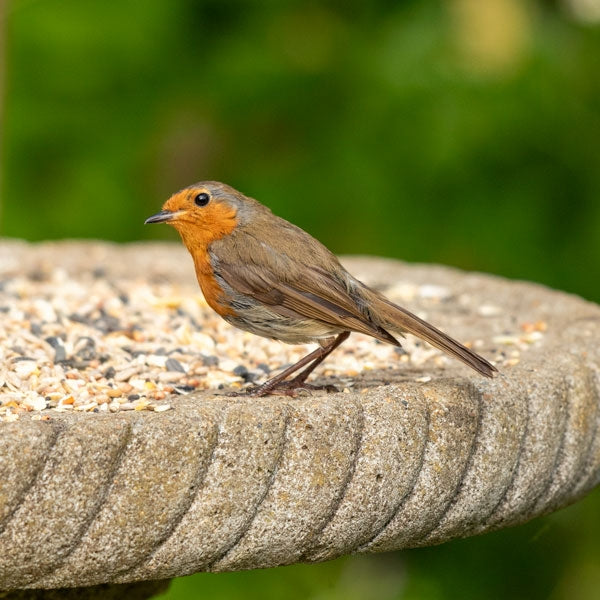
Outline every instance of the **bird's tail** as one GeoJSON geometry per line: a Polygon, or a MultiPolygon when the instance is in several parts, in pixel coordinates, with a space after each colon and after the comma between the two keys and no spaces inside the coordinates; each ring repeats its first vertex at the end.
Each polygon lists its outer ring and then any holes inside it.
{"type": "Polygon", "coordinates": [[[376,292],[369,290],[376,298],[369,298],[369,304],[376,314],[377,318],[381,320],[382,327],[400,332],[406,332],[423,339],[435,347],[456,358],[486,377],[491,377],[498,370],[485,359],[449,336],[405,309],[391,302],[376,292]]]}

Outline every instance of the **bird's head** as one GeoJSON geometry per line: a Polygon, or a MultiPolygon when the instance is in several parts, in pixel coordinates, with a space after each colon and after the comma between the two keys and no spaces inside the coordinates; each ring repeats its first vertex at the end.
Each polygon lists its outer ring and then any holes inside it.
{"type": "Polygon", "coordinates": [[[236,190],[224,184],[217,182],[206,181],[192,185],[172,195],[164,204],[161,211],[145,220],[145,224],[158,223],[165,223],[173,226],[179,232],[186,247],[191,251],[198,248],[203,249],[214,240],[219,239],[232,232],[236,227],[241,219],[246,220],[252,201],[236,190]]]}

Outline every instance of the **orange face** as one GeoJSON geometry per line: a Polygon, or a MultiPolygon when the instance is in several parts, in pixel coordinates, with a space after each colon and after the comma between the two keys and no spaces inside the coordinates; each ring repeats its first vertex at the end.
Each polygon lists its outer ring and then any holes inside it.
{"type": "Polygon", "coordinates": [[[205,250],[210,243],[225,236],[233,231],[237,225],[236,210],[234,206],[223,197],[215,197],[207,187],[191,187],[178,192],[169,198],[163,206],[163,210],[147,219],[145,223],[166,223],[175,227],[180,234],[184,243],[190,252],[205,250]]]}
{"type": "Polygon", "coordinates": [[[193,259],[198,281],[207,302],[216,312],[223,316],[236,314],[223,300],[223,292],[214,276],[208,250],[210,243],[229,234],[235,229],[238,222],[236,207],[222,195],[214,194],[209,187],[199,186],[192,186],[174,194],[165,203],[161,211],[147,219],[145,223],[166,223],[176,228],[193,259]]]}

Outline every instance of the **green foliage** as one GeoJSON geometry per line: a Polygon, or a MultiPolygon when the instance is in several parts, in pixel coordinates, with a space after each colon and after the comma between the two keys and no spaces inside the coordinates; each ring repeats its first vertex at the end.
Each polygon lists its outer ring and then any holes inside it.
{"type": "MultiPolygon", "coordinates": [[[[173,191],[200,179],[219,179],[238,187],[317,236],[336,252],[379,254],[415,261],[437,262],[539,281],[600,301],[600,129],[599,27],[578,22],[553,2],[510,0],[392,1],[210,0],[9,0],[3,23],[6,50],[5,113],[2,117],[2,235],[32,239],[91,237],[122,241],[174,235],[169,229],[141,225],[173,191]]],[[[380,598],[591,598],[600,585],[596,494],[579,506],[524,528],[397,555],[232,575],[200,575],[176,582],[168,597],[353,598],[370,596],[356,581],[385,581],[380,598]],[[532,538],[543,522],[551,530],[532,538]]]]}
{"type": "Polygon", "coordinates": [[[597,58],[600,48],[599,29],[581,27],[545,4],[533,5],[522,15],[525,38],[509,65],[500,70],[476,55],[475,69],[463,56],[456,14],[437,1],[405,2],[195,1],[11,0],[7,21],[8,70],[4,144],[5,165],[3,234],[28,238],[93,237],[124,240],[173,235],[162,228],[144,229],[141,223],[170,193],[198,179],[222,179],[269,204],[275,211],[305,227],[338,252],[382,254],[417,261],[433,261],[542,281],[600,300],[600,282],[589,274],[600,268],[600,114],[597,58]]]}

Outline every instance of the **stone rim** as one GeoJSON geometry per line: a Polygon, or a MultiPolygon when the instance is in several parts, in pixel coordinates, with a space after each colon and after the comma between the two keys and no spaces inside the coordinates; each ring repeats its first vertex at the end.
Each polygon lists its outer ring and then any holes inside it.
{"type": "Polygon", "coordinates": [[[54,415],[50,422],[25,420],[2,425],[2,455],[15,458],[3,462],[0,495],[0,588],[79,586],[166,578],[206,570],[217,571],[265,567],[294,562],[326,560],[350,552],[379,551],[434,544],[519,523],[574,502],[600,482],[599,352],[595,343],[600,331],[600,308],[575,297],[531,284],[501,281],[494,277],[459,273],[439,267],[410,267],[392,262],[361,259],[353,262],[355,269],[368,268],[372,274],[410,271],[416,280],[454,280],[457,287],[482,286],[505,288],[507,298],[543,299],[553,317],[551,332],[540,349],[525,353],[522,361],[492,381],[467,376],[461,366],[450,366],[423,383],[407,379],[405,374],[374,373],[365,383],[368,393],[333,394],[291,399],[230,398],[203,393],[173,399],[174,410],[161,414],[54,415]],[[382,376],[392,380],[385,386],[372,385],[382,376]]]}

